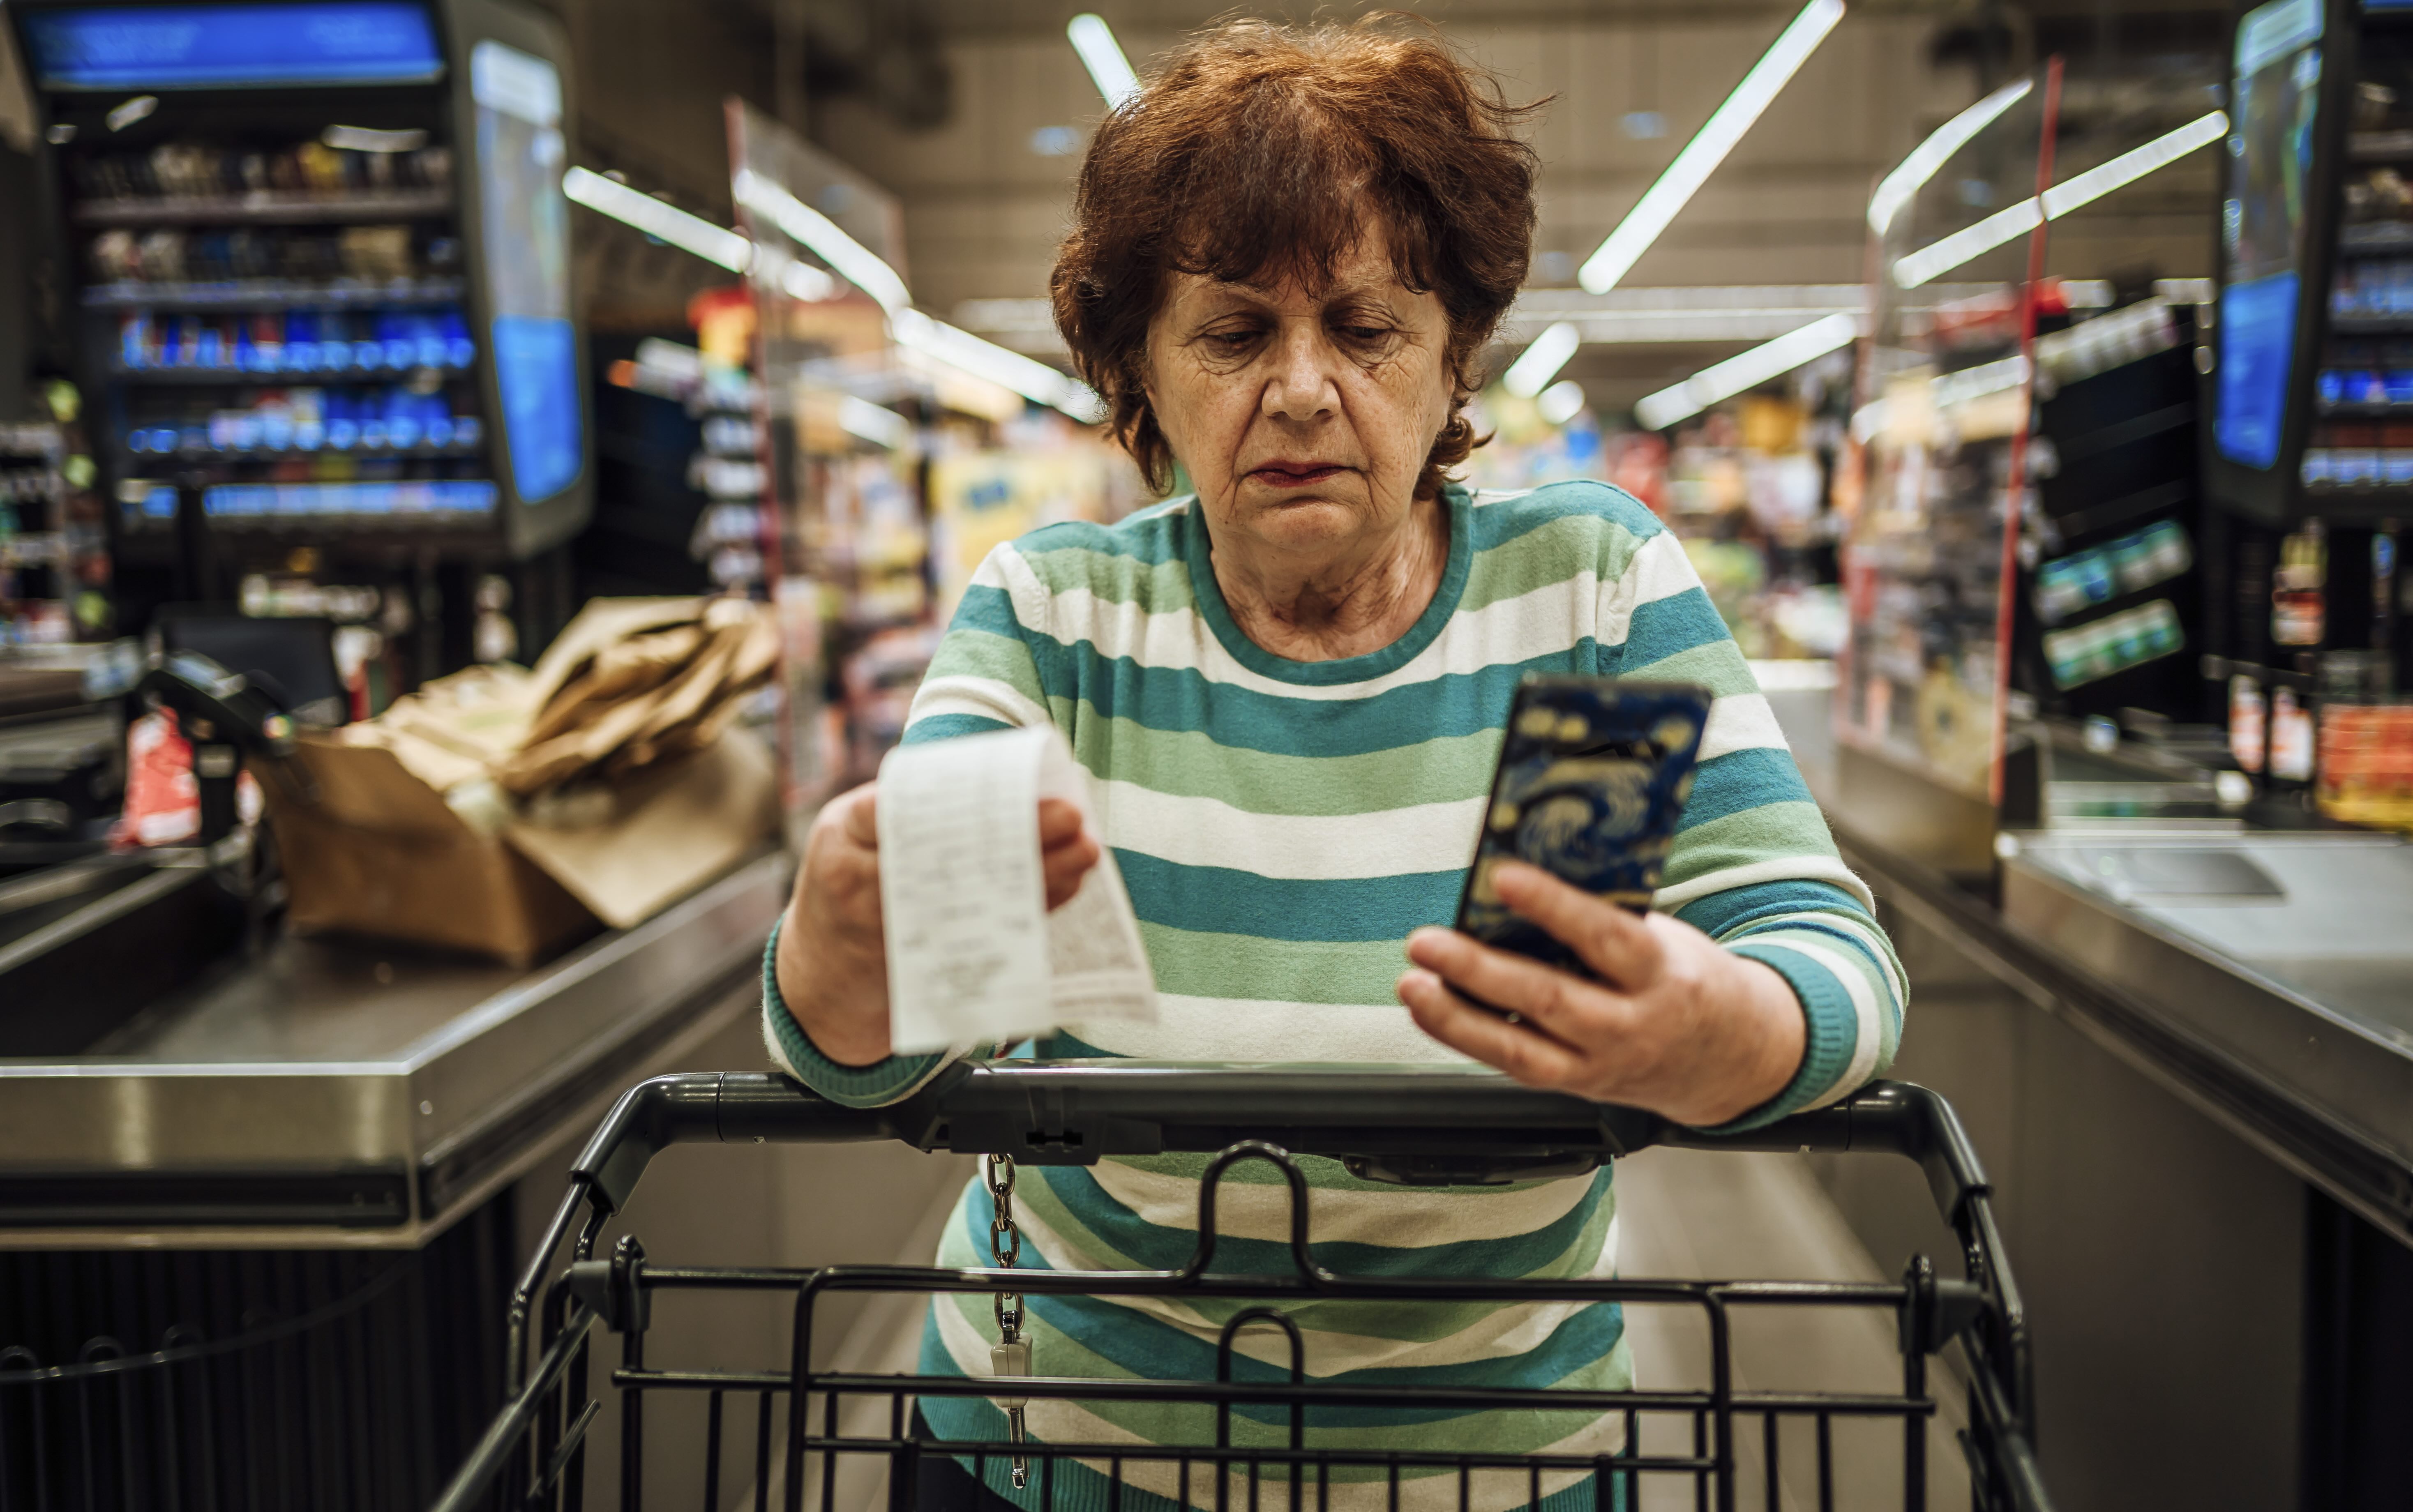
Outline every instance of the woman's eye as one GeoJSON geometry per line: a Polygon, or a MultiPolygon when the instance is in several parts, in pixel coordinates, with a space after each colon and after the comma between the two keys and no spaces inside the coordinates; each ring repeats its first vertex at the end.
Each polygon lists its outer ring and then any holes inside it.
{"type": "Polygon", "coordinates": [[[1389,334],[1387,327],[1354,325],[1341,327],[1342,334],[1355,341],[1371,343],[1380,340],[1389,334]]]}
{"type": "Polygon", "coordinates": [[[1239,351],[1256,340],[1256,333],[1244,331],[1210,333],[1206,338],[1209,345],[1218,349],[1228,352],[1239,351]]]}

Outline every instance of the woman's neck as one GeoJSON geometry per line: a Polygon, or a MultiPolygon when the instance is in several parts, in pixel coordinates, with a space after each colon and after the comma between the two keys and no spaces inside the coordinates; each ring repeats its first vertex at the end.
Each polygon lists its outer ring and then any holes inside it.
{"type": "Polygon", "coordinates": [[[1276,656],[1296,661],[1338,660],[1379,651],[1405,635],[1429,605],[1444,575],[1449,554],[1449,510],[1439,496],[1415,502],[1394,535],[1340,558],[1309,559],[1296,553],[1260,556],[1213,542],[1211,565],[1232,619],[1250,641],[1276,656]]]}

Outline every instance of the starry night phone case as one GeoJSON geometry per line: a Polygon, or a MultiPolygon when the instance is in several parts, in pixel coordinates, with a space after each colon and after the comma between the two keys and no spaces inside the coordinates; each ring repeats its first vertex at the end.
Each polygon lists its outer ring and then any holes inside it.
{"type": "Polygon", "coordinates": [[[1580,889],[1641,913],[1651,904],[1692,782],[1712,695],[1698,685],[1589,676],[1529,674],[1517,687],[1477,848],[1460,900],[1456,927],[1485,943],[1589,975],[1571,949],[1502,904],[1490,889],[1488,869],[1504,856],[1539,866],[1580,889]]]}

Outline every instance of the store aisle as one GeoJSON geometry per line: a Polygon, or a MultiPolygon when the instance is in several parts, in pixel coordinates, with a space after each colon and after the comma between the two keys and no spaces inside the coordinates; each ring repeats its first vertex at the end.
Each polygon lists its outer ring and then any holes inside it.
{"type": "MultiPolygon", "coordinates": [[[[1654,1149],[1619,1164],[1620,1271],[1628,1277],[1856,1282],[1893,1279],[1858,1239],[1800,1155],[1654,1149]]],[[[1866,1309],[1742,1311],[1734,1323],[1735,1385],[1745,1390],[1902,1391],[1902,1368],[1890,1317],[1866,1309]]],[[[1838,1421],[1833,1432],[1833,1505],[1853,1508],[1899,1507],[1902,1498],[1902,1440],[1894,1423],[1838,1421]]],[[[1706,1327],[1698,1315],[1667,1308],[1627,1308],[1638,1386],[1649,1388],[1705,1388],[1709,1384],[1706,1327]]],[[[1931,1364],[1930,1389],[1942,1406],[1927,1435],[1930,1505],[1967,1505],[1967,1476],[1955,1436],[1965,1420],[1961,1388],[1948,1371],[1931,1364]]],[[[1814,1433],[1807,1421],[1785,1425],[1779,1451],[1785,1510],[1818,1506],[1814,1433]]],[[[1765,1460],[1755,1417],[1739,1430],[1740,1506],[1760,1507],[1765,1460]]],[[[1695,1505],[1691,1485],[1664,1478],[1645,1489],[1643,1512],[1673,1512],[1695,1505]]],[[[1690,1445],[1645,1430],[1644,1447],[1651,1452],[1684,1452],[1690,1445]]]]}

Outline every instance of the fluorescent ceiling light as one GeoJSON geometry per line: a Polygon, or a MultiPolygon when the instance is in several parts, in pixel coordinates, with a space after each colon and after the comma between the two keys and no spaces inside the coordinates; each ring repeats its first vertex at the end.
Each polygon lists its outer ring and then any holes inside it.
{"type": "Polygon", "coordinates": [[[330,125],[321,134],[321,143],[332,148],[369,153],[392,154],[416,151],[427,143],[429,133],[423,129],[382,129],[343,125],[330,125]]]}
{"type": "Polygon", "coordinates": [[[748,169],[737,171],[733,181],[733,195],[740,203],[770,219],[786,236],[813,252],[841,276],[871,296],[893,319],[910,304],[910,294],[902,279],[890,265],[819,211],[804,203],[778,185],[748,169]]]}
{"type": "Polygon", "coordinates": [[[1645,429],[1661,430],[1727,398],[1734,396],[1850,343],[1858,334],[1858,319],[1848,314],[1834,314],[1703,370],[1683,382],[1646,396],[1636,405],[1636,419],[1645,429]]]}
{"type": "Polygon", "coordinates": [[[1579,384],[1571,379],[1559,382],[1543,391],[1536,398],[1536,409],[1544,421],[1554,425],[1563,425],[1581,411],[1586,402],[1585,393],[1579,384]]]}
{"type": "Polygon", "coordinates": [[[1538,395],[1579,348],[1582,337],[1574,322],[1562,320],[1544,329],[1502,376],[1502,386],[1510,393],[1524,399],[1538,395]]]}
{"type": "Polygon", "coordinates": [[[856,395],[847,394],[841,398],[838,417],[841,427],[851,434],[892,451],[902,450],[910,444],[913,435],[912,423],[893,410],[856,395]]]}
{"type": "Polygon", "coordinates": [[[1895,216],[1947,161],[1986,126],[2032,91],[2033,81],[2022,79],[1991,93],[1939,126],[1882,180],[1872,196],[1868,210],[1868,223],[1873,234],[1884,236],[1895,216]]]}
{"type": "Polygon", "coordinates": [[[1139,81],[1106,21],[1092,12],[1075,15],[1067,25],[1067,35],[1110,110],[1119,108],[1140,90],[1139,81]]]}
{"type": "Polygon", "coordinates": [[[573,166],[566,174],[561,187],[567,198],[733,272],[743,272],[749,265],[752,245],[741,235],[585,168],[573,166]]]}
{"type": "Polygon", "coordinates": [[[1811,0],[1577,273],[1580,287],[1597,295],[1617,285],[1745,133],[1845,12],[1843,0],[1811,0]]]}
{"type": "Polygon", "coordinates": [[[2135,181],[2226,135],[2229,122],[2224,111],[2214,111],[2048,189],[2039,197],[2032,197],[1897,260],[1891,273],[1897,287],[1912,289],[2026,232],[2044,221],[2059,217],[2135,181]]]}
{"type": "Polygon", "coordinates": [[[908,308],[892,315],[892,332],[901,345],[1059,410],[1086,424],[1103,420],[1107,410],[1099,397],[1088,386],[1051,366],[908,308]]]}

